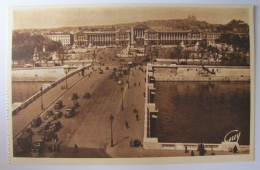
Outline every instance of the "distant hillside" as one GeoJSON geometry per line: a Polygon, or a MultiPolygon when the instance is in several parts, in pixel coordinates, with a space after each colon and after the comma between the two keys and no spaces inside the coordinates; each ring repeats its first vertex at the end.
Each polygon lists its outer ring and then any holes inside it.
{"type": "Polygon", "coordinates": [[[203,31],[207,30],[214,31],[223,31],[232,30],[232,29],[237,27],[239,28],[243,27],[244,28],[248,28],[249,26],[242,21],[237,20],[233,20],[227,24],[226,25],[214,24],[210,24],[205,21],[198,21],[193,15],[193,18],[183,19],[160,20],[152,20],[141,22],[129,23],[110,25],[85,26],[71,27],[66,27],[46,29],[29,29],[25,30],[25,29],[19,31],[27,32],[31,32],[52,31],[73,32],[83,31],[88,30],[88,31],[107,30],[114,31],[112,30],[123,29],[129,30],[133,26],[141,25],[145,25],[150,28],[153,29],[167,29],[186,30],[203,31]]]}

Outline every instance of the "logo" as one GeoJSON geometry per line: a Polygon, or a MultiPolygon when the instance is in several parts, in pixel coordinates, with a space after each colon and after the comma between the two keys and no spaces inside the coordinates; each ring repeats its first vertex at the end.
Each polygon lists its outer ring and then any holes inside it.
{"type": "Polygon", "coordinates": [[[224,139],[224,142],[238,142],[241,134],[242,133],[238,130],[233,130],[228,133],[226,135],[224,139]]]}

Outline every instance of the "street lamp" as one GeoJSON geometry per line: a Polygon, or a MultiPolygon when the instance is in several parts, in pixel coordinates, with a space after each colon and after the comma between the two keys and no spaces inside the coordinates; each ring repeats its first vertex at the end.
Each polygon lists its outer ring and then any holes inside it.
{"type": "Polygon", "coordinates": [[[67,74],[68,72],[66,70],[66,90],[68,88],[67,79],[67,74]]]}
{"type": "Polygon", "coordinates": [[[40,88],[41,94],[41,108],[43,111],[43,105],[42,92],[43,91],[42,87],[40,88]]]}
{"type": "Polygon", "coordinates": [[[111,147],[115,146],[113,144],[113,133],[112,124],[114,120],[114,118],[112,114],[111,114],[110,118],[108,119],[110,119],[111,127],[111,147]]]}
{"type": "Polygon", "coordinates": [[[124,110],[123,101],[123,93],[124,89],[125,88],[121,87],[122,100],[122,105],[121,109],[124,110]]]}
{"type": "Polygon", "coordinates": [[[130,67],[128,65],[128,90],[130,87],[129,77],[130,73],[130,67]]]}

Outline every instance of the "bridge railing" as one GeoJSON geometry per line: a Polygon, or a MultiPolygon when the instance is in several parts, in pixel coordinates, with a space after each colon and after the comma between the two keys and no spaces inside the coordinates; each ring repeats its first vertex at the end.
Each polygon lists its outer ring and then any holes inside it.
{"type": "Polygon", "coordinates": [[[78,73],[79,72],[83,71],[82,70],[87,68],[91,66],[92,65],[87,65],[72,72],[54,82],[47,87],[42,90],[42,91],[43,92],[39,91],[28,99],[20,104],[21,105],[12,110],[12,115],[14,115],[18,113],[20,111],[25,108],[34,101],[41,96],[41,92],[43,94],[45,93],[57,85],[62,82],[66,79],[66,77],[68,78],[78,73]]]}

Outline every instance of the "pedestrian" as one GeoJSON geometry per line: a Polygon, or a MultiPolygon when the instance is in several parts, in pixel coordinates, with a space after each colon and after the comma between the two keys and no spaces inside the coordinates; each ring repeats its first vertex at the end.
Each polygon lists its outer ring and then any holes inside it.
{"type": "Polygon", "coordinates": [[[140,81],[139,83],[139,87],[141,85],[140,81]]]}
{"type": "Polygon", "coordinates": [[[139,121],[139,116],[140,115],[136,114],[136,120],[139,121]]]}
{"type": "Polygon", "coordinates": [[[78,153],[79,152],[77,144],[75,144],[74,149],[74,153],[78,153]]]}
{"type": "Polygon", "coordinates": [[[134,83],[135,88],[136,87],[136,83],[134,83]]]}
{"type": "Polygon", "coordinates": [[[185,146],[185,153],[188,153],[189,152],[187,148],[187,146],[185,146]]]}
{"type": "Polygon", "coordinates": [[[128,121],[125,121],[125,125],[127,129],[129,128],[128,123],[128,121]]]}
{"type": "Polygon", "coordinates": [[[193,149],[191,152],[191,156],[195,156],[193,149]]]}

